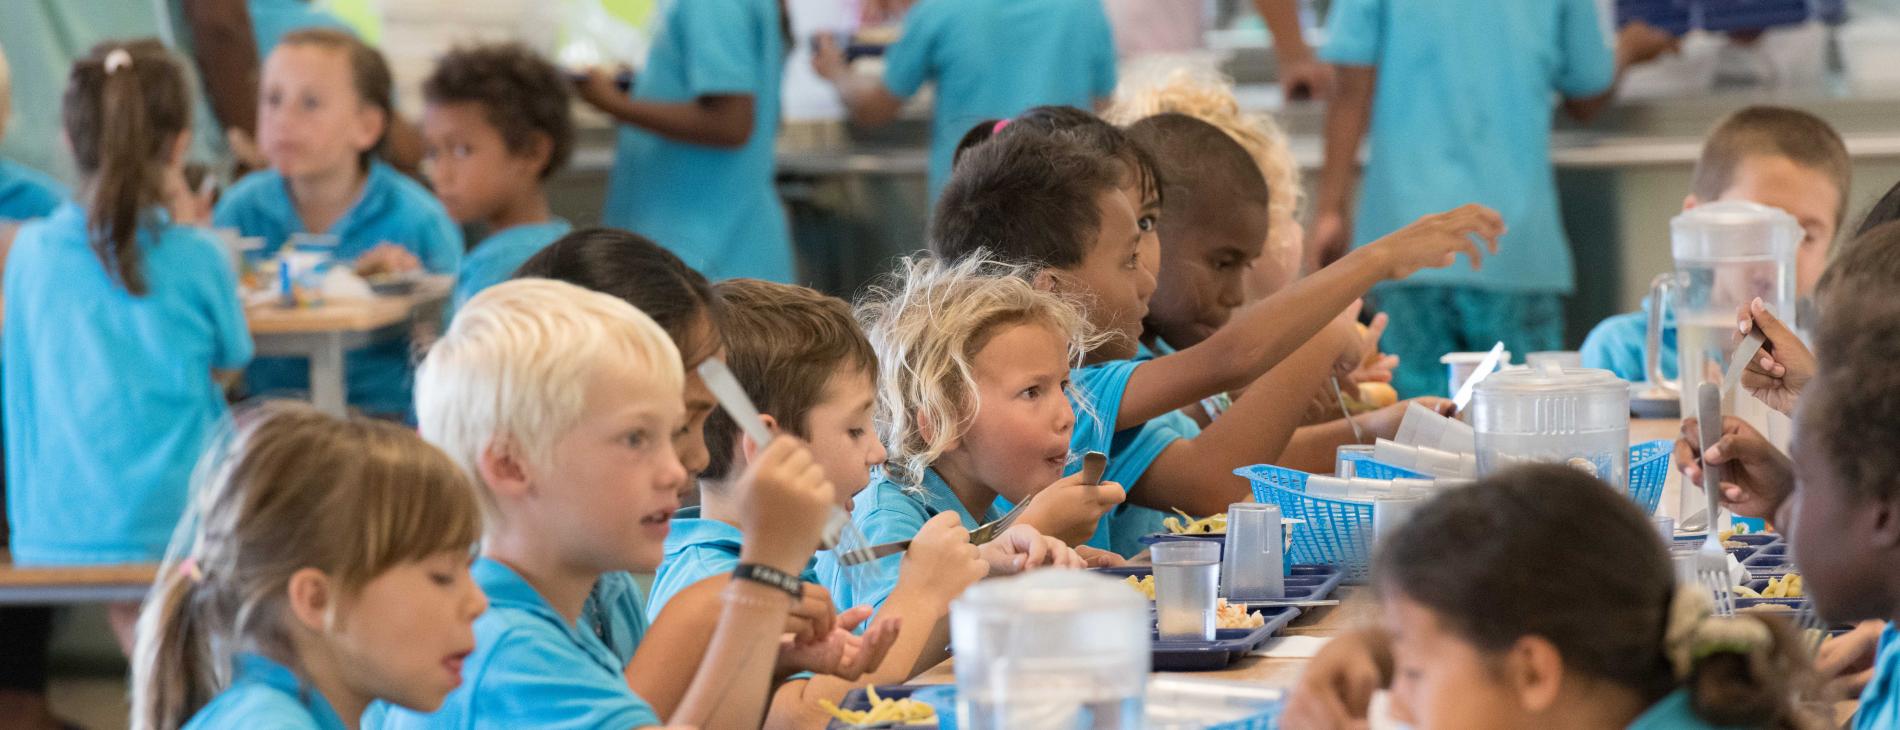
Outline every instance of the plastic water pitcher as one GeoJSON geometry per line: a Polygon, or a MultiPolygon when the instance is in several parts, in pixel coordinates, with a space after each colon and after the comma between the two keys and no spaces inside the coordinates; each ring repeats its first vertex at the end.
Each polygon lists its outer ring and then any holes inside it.
{"type": "Polygon", "coordinates": [[[1476,387],[1470,411],[1476,439],[1478,474],[1486,475],[1518,463],[1547,462],[1573,466],[1623,491],[1628,483],[1629,387],[1608,370],[1546,368],[1497,372],[1476,387]]]}
{"type": "MultiPolygon", "coordinates": [[[[1779,209],[1747,202],[1731,201],[1706,204],[1685,211],[1671,220],[1672,250],[1676,271],[1658,276],[1652,285],[1645,368],[1651,382],[1679,395],[1683,414],[1697,413],[1696,392],[1702,382],[1721,382],[1732,350],[1739,340],[1735,319],[1743,306],[1758,297],[1784,321],[1792,323],[1796,312],[1795,253],[1804,233],[1796,219],[1779,209]],[[1677,379],[1664,379],[1660,359],[1660,340],[1665,311],[1675,313],[1678,346],[1677,379]]],[[[1724,393],[1724,400],[1732,409],[1738,400],[1735,393],[1724,393]]],[[[1765,434],[1770,424],[1749,418],[1765,434]]]]}
{"type": "Polygon", "coordinates": [[[952,603],[951,624],[957,691],[958,727],[979,730],[1132,730],[1142,727],[1144,692],[1151,666],[1152,620],[1147,599],[1118,580],[1083,571],[1042,570],[978,583],[952,603]]]}

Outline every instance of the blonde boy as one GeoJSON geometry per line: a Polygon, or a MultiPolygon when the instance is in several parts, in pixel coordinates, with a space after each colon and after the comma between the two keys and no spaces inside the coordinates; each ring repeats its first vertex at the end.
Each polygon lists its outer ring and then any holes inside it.
{"type": "MultiPolygon", "coordinates": [[[[669,437],[683,424],[682,373],[677,349],[653,320],[619,299],[560,282],[526,279],[500,284],[471,299],[417,371],[416,404],[422,433],[477,478],[488,524],[473,572],[492,604],[476,624],[477,648],[462,668],[464,683],[435,714],[390,710],[369,724],[395,728],[534,727],[636,728],[661,725],[661,717],[628,686],[616,647],[637,646],[642,637],[606,636],[608,624],[585,620],[584,605],[616,598],[599,594],[626,589],[625,571],[655,569],[686,476],[669,437]]],[[[772,659],[796,591],[775,580],[797,572],[814,551],[830,504],[831,489],[802,443],[782,437],[767,445],[752,473],[752,498],[741,509],[746,543],[734,578],[722,593],[721,617],[707,656],[672,721],[704,727],[719,705],[738,706],[755,726],[767,692],[772,659]]]]}

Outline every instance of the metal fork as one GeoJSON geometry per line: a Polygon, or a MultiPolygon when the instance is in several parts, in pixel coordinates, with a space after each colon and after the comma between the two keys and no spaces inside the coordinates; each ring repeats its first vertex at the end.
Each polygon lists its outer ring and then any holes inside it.
{"type": "MultiPolygon", "coordinates": [[[[1733,581],[1729,569],[1729,556],[1722,546],[1716,530],[1720,508],[1719,500],[1721,477],[1719,468],[1705,462],[1703,466],[1703,481],[1708,519],[1704,542],[1696,554],[1696,574],[1698,582],[1712,592],[1717,616],[1733,616],[1735,611],[1733,581]]],[[[1719,384],[1706,382],[1698,386],[1698,409],[1700,445],[1703,454],[1721,438],[1721,392],[1719,384]]]]}

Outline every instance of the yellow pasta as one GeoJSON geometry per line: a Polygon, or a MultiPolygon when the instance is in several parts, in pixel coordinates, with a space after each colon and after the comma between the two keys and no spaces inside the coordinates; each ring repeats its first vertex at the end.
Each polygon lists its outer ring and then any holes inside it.
{"type": "MultiPolygon", "coordinates": [[[[1254,628],[1265,625],[1264,617],[1257,612],[1248,612],[1243,605],[1229,603],[1225,598],[1217,600],[1217,629],[1237,629],[1254,628]]],[[[1125,576],[1124,583],[1145,595],[1149,600],[1153,600],[1155,591],[1153,575],[1140,577],[1125,576]]]]}
{"type": "Polygon", "coordinates": [[[871,703],[870,709],[863,711],[844,710],[829,700],[823,699],[819,700],[820,707],[837,720],[854,725],[869,725],[881,723],[911,723],[934,722],[937,716],[932,705],[910,699],[891,699],[879,697],[874,687],[867,687],[867,695],[871,703]]]}
{"type": "Polygon", "coordinates": [[[1197,519],[1178,509],[1173,509],[1180,516],[1164,518],[1163,524],[1171,534],[1182,535],[1211,535],[1224,534],[1227,526],[1227,517],[1225,513],[1213,515],[1205,518],[1197,519]]]}

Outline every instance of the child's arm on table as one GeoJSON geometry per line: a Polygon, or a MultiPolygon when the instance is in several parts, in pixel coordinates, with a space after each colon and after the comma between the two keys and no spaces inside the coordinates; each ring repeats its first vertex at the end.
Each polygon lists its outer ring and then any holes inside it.
{"type": "Polygon", "coordinates": [[[1486,240],[1492,253],[1505,228],[1497,213],[1480,205],[1468,205],[1442,213],[1429,215],[1358,250],[1270,296],[1236,311],[1230,321],[1200,343],[1141,365],[1130,377],[1117,416],[1117,424],[1138,424],[1212,395],[1244,388],[1312,338],[1380,281],[1402,279],[1423,268],[1450,266],[1458,253],[1468,254],[1475,269],[1483,255],[1474,237],[1486,240]]]}
{"type": "Polygon", "coordinates": [[[1281,726],[1289,730],[1325,730],[1367,727],[1369,705],[1374,694],[1389,685],[1393,670],[1390,636],[1378,628],[1361,628],[1347,631],[1333,638],[1303,670],[1280,719],[1281,726]]]}

